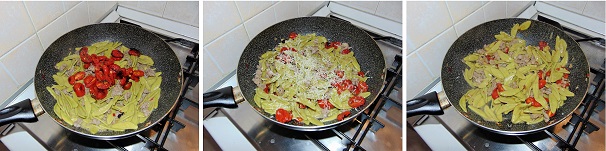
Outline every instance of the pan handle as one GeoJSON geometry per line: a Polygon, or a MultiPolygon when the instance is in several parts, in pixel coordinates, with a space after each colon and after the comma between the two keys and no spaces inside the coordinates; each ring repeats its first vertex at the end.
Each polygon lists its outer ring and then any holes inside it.
{"type": "Polygon", "coordinates": [[[417,115],[422,115],[426,114],[431,115],[442,115],[444,114],[443,109],[449,107],[450,105],[448,102],[444,92],[437,93],[435,92],[431,92],[429,93],[414,99],[407,101],[406,106],[407,104],[407,117],[411,117],[417,115]]]}
{"type": "Polygon", "coordinates": [[[13,105],[0,110],[0,126],[11,123],[16,122],[37,122],[38,120],[35,113],[30,99],[25,99],[27,100],[20,101],[20,102],[13,105]]]}
{"type": "Polygon", "coordinates": [[[230,86],[213,91],[209,92],[203,94],[203,108],[216,107],[233,108],[237,108],[238,106],[235,97],[234,92],[234,88],[230,86]]]}

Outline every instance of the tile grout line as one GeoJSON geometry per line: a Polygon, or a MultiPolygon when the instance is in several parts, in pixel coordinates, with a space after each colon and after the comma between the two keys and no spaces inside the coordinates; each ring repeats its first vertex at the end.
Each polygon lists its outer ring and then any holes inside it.
{"type": "Polygon", "coordinates": [[[431,70],[423,58],[424,57],[422,57],[417,53],[415,53],[417,56],[421,61],[421,62],[423,65],[429,72],[432,76],[432,78],[436,77],[436,76],[431,70]]]}
{"type": "MultiPolygon", "coordinates": [[[[210,59],[214,64],[220,71],[223,75],[225,72],[219,65],[219,64],[213,56],[207,51],[203,51],[207,54],[205,55],[208,55],[210,59]]],[[[208,49],[203,49],[206,50],[208,49]]]]}
{"type": "Polygon", "coordinates": [[[5,63],[0,62],[0,67],[6,72],[13,82],[13,83],[17,85],[18,88],[20,85],[16,80],[13,75],[12,75],[10,71],[8,71],[8,70],[4,64],[5,63]]]}
{"type": "Polygon", "coordinates": [[[422,45],[420,46],[409,54],[407,54],[407,56],[412,54],[413,53],[417,52],[422,48],[428,45],[430,44],[428,43],[430,43],[437,39],[437,37],[439,37],[443,35],[451,28],[454,30],[456,35],[456,30],[454,28],[454,26],[452,26],[448,28],[443,31],[429,40],[422,45]]]}

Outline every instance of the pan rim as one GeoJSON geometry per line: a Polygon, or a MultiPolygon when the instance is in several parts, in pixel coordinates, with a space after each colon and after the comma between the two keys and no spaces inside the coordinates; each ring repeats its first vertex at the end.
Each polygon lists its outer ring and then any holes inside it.
{"type": "MultiPolygon", "coordinates": [[[[584,100],[589,89],[590,83],[586,77],[586,89],[581,91],[583,96],[580,99],[579,104],[578,102],[572,111],[562,118],[556,121],[551,122],[551,124],[547,124],[542,127],[534,129],[521,131],[510,131],[491,128],[478,123],[478,122],[474,121],[467,116],[462,113],[464,111],[459,110],[458,108],[454,107],[457,113],[476,126],[486,130],[500,134],[514,136],[525,135],[539,132],[540,131],[549,128],[558,124],[565,120],[574,113],[574,111],[578,109],[582,102],[584,100]]],[[[537,20],[522,18],[505,18],[503,19],[499,19],[490,21],[477,25],[469,30],[468,31],[472,30],[472,29],[485,24],[492,22],[496,22],[506,20],[513,20],[528,21],[539,22],[543,24],[559,30],[558,28],[550,24],[537,20]]],[[[580,50],[580,45],[574,39],[566,42],[571,42],[576,45],[580,50]]],[[[448,95],[446,95],[447,101],[452,105],[457,105],[459,104],[454,104],[451,100],[448,95]]],[[[590,71],[588,61],[586,58],[584,64],[586,64],[588,68],[583,71],[590,71]]],[[[568,39],[573,39],[568,34],[564,34],[568,39]]],[[[440,76],[441,81],[447,80],[449,79],[444,79],[444,76],[440,76]]],[[[442,83],[442,87],[444,87],[444,83],[442,83]]],[[[446,92],[446,88],[442,91],[446,92]]],[[[562,33],[566,32],[560,30],[562,33]]],[[[462,36],[466,34],[466,31],[462,36]]],[[[447,60],[443,60],[443,63],[447,60]]],[[[532,125],[531,123],[526,125],[532,125]]],[[[507,114],[512,114],[511,112],[507,114]]],[[[565,36],[559,35],[563,37],[565,36]]]]}
{"type": "MultiPolygon", "coordinates": [[[[46,115],[47,113],[52,120],[57,124],[66,129],[81,136],[93,139],[100,140],[116,140],[130,137],[134,135],[142,132],[147,130],[157,124],[176,108],[177,103],[179,99],[183,92],[182,91],[184,86],[183,77],[183,70],[181,67],[180,63],[176,62],[179,66],[179,70],[177,80],[179,83],[179,93],[175,99],[174,103],[173,103],[166,113],[161,114],[160,118],[149,124],[142,123],[138,123],[137,125],[144,124],[145,127],[127,133],[116,135],[97,135],[85,133],[68,127],[58,120],[64,121],[58,117],[56,118],[50,115],[48,111],[47,111],[42,103],[41,104],[46,115]]],[[[123,23],[94,23],[96,24],[91,24],[74,29],[64,34],[56,39],[59,39],[69,33],[76,30],[86,28],[90,26],[105,25],[114,25],[130,27],[136,28],[140,28],[144,31],[152,35],[161,41],[163,45],[164,45],[172,51],[169,52],[176,56],[175,52],[170,47],[167,42],[157,35],[141,27],[134,25],[127,24],[123,23]]],[[[41,102],[43,102],[38,93],[39,92],[35,86],[37,82],[36,78],[34,78],[33,82],[36,98],[41,102]]],[[[153,109],[152,113],[157,111],[157,109],[153,109]]],[[[39,67],[36,67],[36,71],[40,71],[37,68],[39,67]]],[[[52,46],[56,40],[50,45],[52,46]]],[[[50,110],[54,107],[49,107],[50,110]]],[[[55,114],[53,110],[54,115],[55,114]]]]}
{"type": "MultiPolygon", "coordinates": [[[[245,96],[243,99],[252,106],[254,111],[260,116],[272,122],[273,123],[289,129],[300,131],[320,131],[332,129],[336,127],[340,126],[358,117],[374,103],[376,102],[384,88],[384,83],[386,79],[387,66],[385,64],[385,58],[384,54],[380,52],[382,50],[378,46],[376,40],[372,39],[370,35],[362,29],[356,26],[351,25],[362,32],[375,43],[372,44],[377,47],[382,57],[381,59],[383,66],[380,73],[381,77],[380,83],[381,83],[378,93],[374,95],[373,99],[369,101],[368,105],[363,108],[358,109],[352,108],[358,112],[354,114],[341,121],[339,121],[325,125],[317,126],[319,125],[307,126],[303,125],[301,126],[297,125],[293,125],[279,122],[269,116],[265,116],[262,112],[265,111],[260,111],[253,106],[249,100],[245,96]]],[[[286,22],[290,20],[302,19],[315,18],[319,18],[328,19],[340,22],[347,22],[345,21],[333,18],[313,16],[308,16],[306,17],[299,17],[286,20],[275,24],[265,29],[264,31],[277,25],[281,23],[286,22]]],[[[237,78],[239,86],[243,81],[248,79],[243,79],[237,78]]],[[[236,70],[236,78],[240,75],[236,70]]],[[[240,54],[240,59],[244,54],[244,52],[240,54]]],[[[249,43],[256,38],[256,35],[249,43]]],[[[258,34],[264,33],[263,32],[258,34]]],[[[242,89],[241,87],[238,88],[242,89]]]]}

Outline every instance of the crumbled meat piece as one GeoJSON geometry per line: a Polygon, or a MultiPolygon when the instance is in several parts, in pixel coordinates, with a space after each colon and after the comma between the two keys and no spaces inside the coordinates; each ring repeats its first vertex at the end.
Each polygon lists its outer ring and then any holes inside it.
{"type": "Polygon", "coordinates": [[[483,70],[484,69],[477,69],[479,70],[475,70],[472,76],[472,81],[476,83],[480,83],[484,80],[485,76],[483,70]]]}
{"type": "Polygon", "coordinates": [[[112,88],[111,93],[112,91],[111,96],[111,97],[118,96],[122,95],[122,94],[124,90],[120,85],[119,87],[119,83],[115,83],[117,84],[112,88]]]}
{"type": "Polygon", "coordinates": [[[530,115],[531,119],[535,119],[540,117],[544,117],[540,114],[532,114],[530,115]]]}
{"type": "Polygon", "coordinates": [[[94,117],[91,123],[95,125],[99,125],[100,123],[100,121],[95,118],[94,117]]]}
{"type": "Polygon", "coordinates": [[[540,89],[543,94],[547,95],[551,94],[551,89],[547,87],[544,87],[540,89]]]}

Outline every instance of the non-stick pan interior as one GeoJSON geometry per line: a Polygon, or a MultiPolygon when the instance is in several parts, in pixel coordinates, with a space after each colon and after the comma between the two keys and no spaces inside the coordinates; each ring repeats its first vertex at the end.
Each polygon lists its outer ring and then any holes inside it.
{"type": "Polygon", "coordinates": [[[287,39],[289,34],[293,32],[301,34],[315,33],[325,37],[331,42],[336,41],[348,43],[352,48],[354,55],[361,66],[361,70],[365,72],[366,76],[370,77],[367,82],[369,89],[372,95],[367,98],[364,105],[360,109],[366,109],[378,95],[383,85],[385,74],[385,63],[383,55],[375,41],[366,33],[348,22],[336,19],[323,17],[303,17],[288,20],[278,23],[266,29],[252,39],[245,49],[239,60],[237,72],[239,85],[246,100],[261,114],[266,118],[271,120],[275,123],[277,123],[292,129],[311,131],[326,129],[336,126],[358,115],[358,111],[352,112],[352,116],[342,122],[334,123],[325,123],[325,126],[299,126],[280,123],[272,119],[272,115],[266,113],[258,107],[258,106],[252,99],[254,95],[256,86],[252,80],[258,64],[259,58],[263,53],[274,48],[283,39],[287,39]]]}
{"type": "Polygon", "coordinates": [[[501,31],[509,33],[515,23],[521,24],[529,19],[511,19],[506,19],[496,20],[484,23],[473,28],[466,32],[454,42],[448,51],[442,66],[441,76],[444,89],[451,104],[465,117],[474,124],[497,133],[513,135],[519,135],[537,131],[547,128],[560,122],[572,113],[578,107],[586,92],[589,83],[587,76],[589,69],[586,57],[576,42],[562,31],[554,26],[533,19],[530,27],[527,30],[518,32],[517,37],[526,40],[527,45],[532,45],[537,46],[540,40],[546,41],[551,48],[554,48],[556,35],[562,38],[567,42],[569,58],[569,62],[571,73],[569,78],[570,82],[570,90],[576,95],[567,99],[564,105],[558,109],[555,116],[547,123],[543,122],[536,124],[529,125],[525,124],[511,124],[511,113],[504,115],[504,121],[499,124],[485,121],[479,116],[471,111],[463,112],[459,104],[459,98],[472,88],[466,82],[463,77],[463,72],[467,65],[462,61],[464,57],[483,47],[485,44],[489,44],[495,41],[494,35],[498,35],[501,31]]]}
{"type": "Polygon", "coordinates": [[[99,139],[116,139],[136,133],[146,129],[154,125],[170,112],[169,111],[173,108],[180,93],[182,84],[181,80],[181,68],[177,57],[170,47],[161,39],[152,33],[136,26],[116,23],[104,23],[85,26],[71,31],[65,34],[52,43],[43,54],[37,66],[34,85],[37,95],[45,111],[56,121],[65,128],[88,137],[99,139]],[[53,67],[70,53],[75,53],[74,48],[78,47],[87,46],[97,42],[106,41],[117,42],[122,42],[124,46],[140,50],[142,54],[150,56],[154,61],[154,67],[157,72],[162,72],[162,82],[160,88],[162,89],[157,109],[153,111],[146,121],[138,125],[138,129],[134,130],[128,130],[121,132],[112,131],[100,132],[96,134],[92,134],[87,130],[75,127],[64,122],[52,111],[56,101],[45,88],[56,84],[52,77],[58,71],[53,67]]]}

